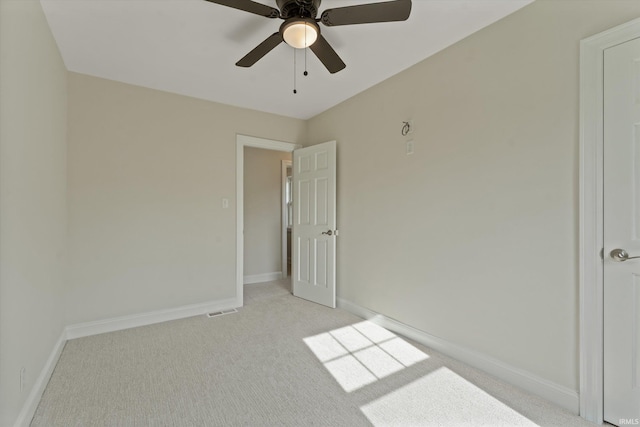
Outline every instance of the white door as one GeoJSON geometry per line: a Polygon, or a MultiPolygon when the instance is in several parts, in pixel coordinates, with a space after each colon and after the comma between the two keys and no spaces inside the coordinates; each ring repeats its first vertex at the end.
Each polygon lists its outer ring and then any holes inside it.
{"type": "Polygon", "coordinates": [[[604,415],[606,421],[615,425],[637,424],[640,419],[640,259],[629,259],[640,255],[640,38],[608,49],[604,56],[604,266],[604,415]]]}
{"type": "Polygon", "coordinates": [[[292,286],[294,295],[335,309],[336,295],[335,270],[336,246],[336,141],[326,143],[295,150],[293,156],[293,172],[294,202],[292,286]]]}

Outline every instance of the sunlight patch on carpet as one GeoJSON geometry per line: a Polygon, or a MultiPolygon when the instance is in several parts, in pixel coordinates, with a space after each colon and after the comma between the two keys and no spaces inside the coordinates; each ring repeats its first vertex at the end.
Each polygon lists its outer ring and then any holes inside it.
{"type": "Polygon", "coordinates": [[[306,344],[346,392],[351,392],[402,370],[421,361],[426,360],[429,356],[393,333],[369,321],[365,321],[303,339],[306,344]]]}
{"type": "Polygon", "coordinates": [[[360,408],[374,426],[454,425],[458,427],[467,426],[538,426],[530,420],[468,381],[446,367],[442,367],[427,375],[360,408]]]}

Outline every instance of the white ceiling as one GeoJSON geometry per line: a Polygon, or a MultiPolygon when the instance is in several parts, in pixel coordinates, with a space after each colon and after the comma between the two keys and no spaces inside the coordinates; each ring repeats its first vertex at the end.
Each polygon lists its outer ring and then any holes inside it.
{"type": "MultiPolygon", "coordinates": [[[[307,57],[308,76],[304,78],[304,51],[297,51],[297,94],[293,94],[293,69],[294,49],[282,43],[250,68],[240,68],[233,64],[280,27],[281,20],[266,18],[202,0],[41,0],[46,16],[67,68],[71,71],[198,98],[303,119],[312,117],[415,64],[467,36],[528,4],[534,0],[414,0],[410,18],[404,22],[328,27],[321,26],[322,33],[348,66],[332,76],[309,50],[307,57]]],[[[323,0],[320,10],[348,5],[377,2],[381,0],[323,0]]],[[[275,0],[258,0],[265,4],[276,7],[275,0]]]]}

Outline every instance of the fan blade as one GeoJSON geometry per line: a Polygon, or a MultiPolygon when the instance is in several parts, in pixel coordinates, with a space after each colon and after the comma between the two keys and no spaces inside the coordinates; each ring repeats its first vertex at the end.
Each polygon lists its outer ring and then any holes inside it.
{"type": "Polygon", "coordinates": [[[323,36],[319,33],[317,40],[310,47],[310,48],[318,58],[332,74],[337,72],[345,68],[345,64],[323,36]]]}
{"type": "Polygon", "coordinates": [[[280,14],[278,9],[255,2],[251,0],[205,0],[213,3],[222,5],[270,18],[278,18],[280,14]]]}
{"type": "Polygon", "coordinates": [[[250,67],[272,50],[283,41],[283,39],[280,33],[276,32],[270,36],[235,64],[238,66],[243,67],[250,67]]]}
{"type": "Polygon", "coordinates": [[[412,5],[411,0],[399,0],[392,1],[351,6],[324,10],[321,16],[322,23],[327,26],[335,26],[356,24],[386,22],[401,21],[407,20],[410,14],[412,5]]]}

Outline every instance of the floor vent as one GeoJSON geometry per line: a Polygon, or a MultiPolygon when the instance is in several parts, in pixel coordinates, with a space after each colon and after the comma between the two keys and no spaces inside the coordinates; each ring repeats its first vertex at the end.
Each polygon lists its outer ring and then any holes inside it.
{"type": "Polygon", "coordinates": [[[209,313],[206,315],[210,318],[224,315],[228,314],[237,313],[237,309],[234,308],[234,309],[225,310],[216,312],[209,313]]]}

